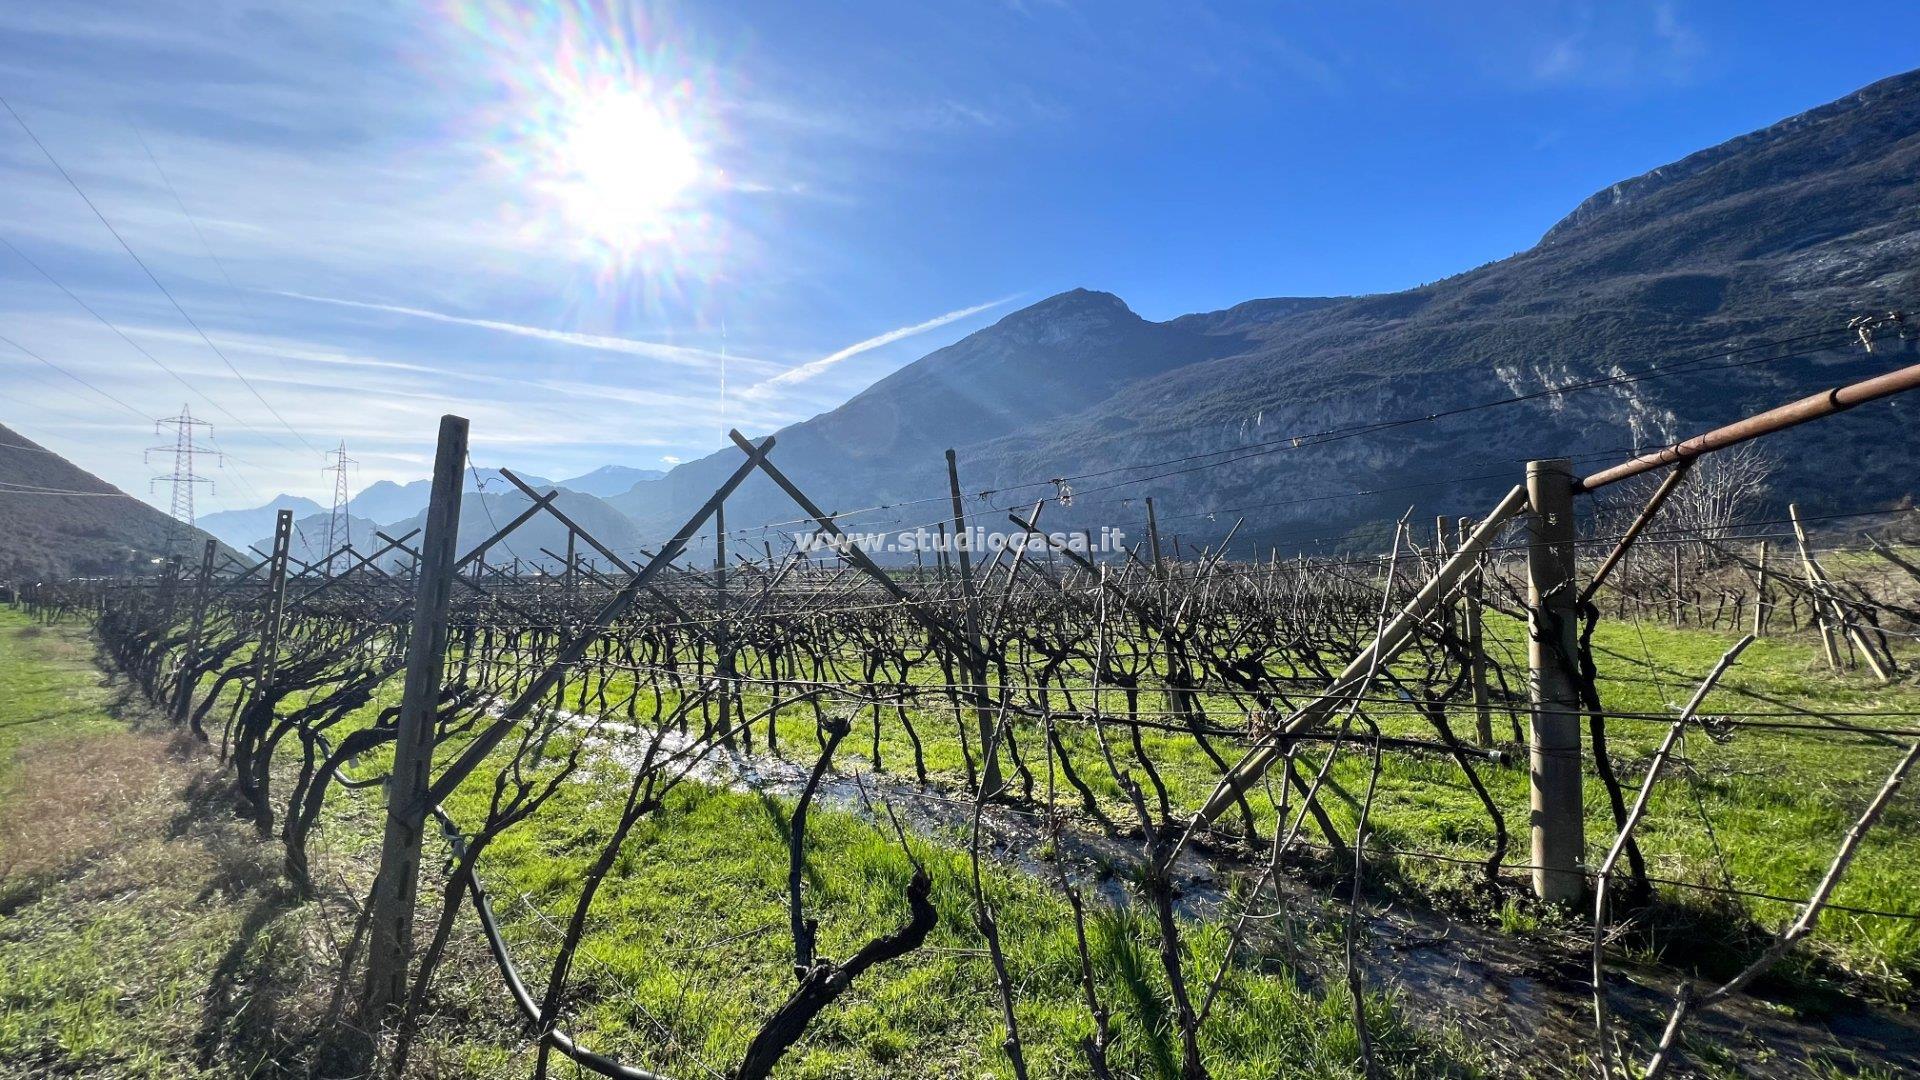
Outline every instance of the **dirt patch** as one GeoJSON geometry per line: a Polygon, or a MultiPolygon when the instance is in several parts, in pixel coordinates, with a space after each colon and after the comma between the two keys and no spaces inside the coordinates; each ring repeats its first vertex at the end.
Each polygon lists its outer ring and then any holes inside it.
{"type": "Polygon", "coordinates": [[[276,844],[262,842],[234,810],[230,780],[207,748],[170,730],[140,730],[141,717],[132,729],[95,728],[45,736],[18,750],[0,798],[0,1076],[183,1077],[365,1075],[365,1059],[327,1021],[337,959],[351,917],[330,878],[317,902],[305,902],[282,881],[276,844]]]}
{"type": "Polygon", "coordinates": [[[158,765],[169,758],[170,738],[156,734],[120,732],[54,736],[38,740],[19,750],[11,774],[0,792],[0,913],[18,907],[48,881],[68,874],[127,841],[127,829],[145,820],[142,810],[171,795],[178,776],[158,765]]]}

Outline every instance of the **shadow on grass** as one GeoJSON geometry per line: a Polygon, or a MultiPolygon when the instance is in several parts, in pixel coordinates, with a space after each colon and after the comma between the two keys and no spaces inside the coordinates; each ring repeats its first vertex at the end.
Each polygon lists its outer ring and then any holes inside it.
{"type": "Polygon", "coordinates": [[[1092,944],[1097,953],[1095,962],[1115,974],[1126,991],[1138,1020],[1138,1029],[1145,1034],[1145,1050],[1154,1063],[1157,1076],[1175,1076],[1179,1074],[1179,1063],[1172,1041],[1172,1019],[1166,1003],[1154,981],[1157,961],[1143,955],[1140,928],[1135,918],[1124,909],[1096,920],[1092,944]]]}
{"type": "MultiPolygon", "coordinates": [[[[766,813],[783,847],[790,847],[792,838],[791,813],[779,798],[764,791],[756,791],[755,795],[766,813]]],[[[823,881],[807,847],[803,847],[801,860],[803,880],[816,890],[823,887],[823,881]]],[[[816,812],[810,808],[810,814],[816,812]]]]}
{"type": "Polygon", "coordinates": [[[315,1015],[314,973],[306,963],[298,932],[281,924],[302,903],[294,891],[277,881],[267,885],[249,904],[231,941],[212,970],[204,992],[199,1027],[192,1041],[195,1059],[200,1068],[236,1067],[235,1072],[258,1078],[364,1077],[374,1064],[376,1045],[365,1033],[345,1023],[329,1025],[315,1015]]]}

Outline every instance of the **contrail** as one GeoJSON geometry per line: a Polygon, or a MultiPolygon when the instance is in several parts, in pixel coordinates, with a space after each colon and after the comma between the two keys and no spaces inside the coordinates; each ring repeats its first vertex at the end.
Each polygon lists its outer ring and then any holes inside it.
{"type": "MultiPolygon", "coordinates": [[[[621,337],[550,329],[494,320],[458,316],[430,310],[383,303],[369,302],[286,291],[276,291],[281,295],[300,300],[389,313],[446,323],[473,327],[585,348],[645,357],[690,367],[707,368],[717,366],[722,360],[720,354],[701,349],[621,337]]],[[[730,356],[731,361],[771,365],[766,361],[730,356]]]]}
{"type": "Polygon", "coordinates": [[[740,396],[759,399],[780,388],[809,380],[848,358],[945,325],[1005,304],[1017,298],[1016,294],[947,313],[920,323],[891,330],[851,345],[821,358],[791,368],[740,392],[740,396]]]}

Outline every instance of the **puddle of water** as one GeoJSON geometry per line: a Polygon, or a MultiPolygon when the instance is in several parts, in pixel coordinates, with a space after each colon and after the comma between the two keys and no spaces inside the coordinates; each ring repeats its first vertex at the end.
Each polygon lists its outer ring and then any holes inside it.
{"type": "MultiPolygon", "coordinates": [[[[1436,1031],[1452,1028],[1525,1075],[1574,1075],[1593,1041],[1591,987],[1585,940],[1570,936],[1556,942],[1517,937],[1483,926],[1397,905],[1362,905],[1363,970],[1368,985],[1393,994],[1404,1017],[1436,1031]]],[[[1809,1058],[1823,1053],[1908,1075],[1920,1075],[1920,1022],[1913,1015],[1865,1006],[1815,1023],[1744,997],[1690,1022],[1693,1038],[1710,1040],[1740,1057],[1745,1075],[1786,1078],[1806,1075],[1809,1058]]],[[[604,746],[614,761],[633,769],[645,758],[650,733],[664,754],[702,754],[688,771],[688,778],[711,786],[791,798],[801,794],[813,764],[720,746],[705,748],[700,736],[604,723],[590,743],[604,746]]],[[[916,834],[964,844],[976,807],[965,792],[867,770],[826,773],[816,794],[817,803],[876,820],[873,804],[884,803],[916,834]]],[[[1069,876],[1085,893],[1118,908],[1138,902],[1126,883],[1143,858],[1138,841],[1089,830],[1069,814],[1058,845],[1069,876]]],[[[1259,868],[1219,852],[1183,850],[1173,869],[1178,911],[1192,920],[1228,917],[1229,882],[1252,877],[1259,868]]],[[[1038,855],[1049,840],[1042,813],[994,803],[981,813],[982,849],[999,863],[1051,881],[1056,867],[1038,855]]],[[[1671,1003],[1674,974],[1621,965],[1609,969],[1609,1004],[1618,1024],[1638,1031],[1637,1043],[1651,1047],[1671,1003]]],[[[1268,920],[1249,938],[1248,947],[1268,958],[1297,957],[1303,977],[1317,982],[1341,978],[1338,953],[1289,928],[1299,947],[1295,953],[1268,920]]],[[[1347,905],[1300,880],[1283,876],[1276,885],[1294,928],[1335,932],[1346,919],[1347,905]]]]}

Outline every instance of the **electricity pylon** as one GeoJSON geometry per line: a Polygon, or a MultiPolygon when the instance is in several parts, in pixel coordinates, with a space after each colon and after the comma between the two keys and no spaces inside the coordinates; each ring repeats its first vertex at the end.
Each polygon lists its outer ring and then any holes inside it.
{"type": "Polygon", "coordinates": [[[206,436],[211,437],[211,423],[192,417],[188,406],[184,404],[179,415],[156,421],[156,434],[174,433],[174,443],[147,448],[143,460],[150,463],[154,454],[173,454],[172,474],[152,477],[150,481],[150,494],[161,483],[171,484],[170,515],[178,525],[169,541],[170,551],[184,542],[195,524],[195,487],[204,483],[211,494],[213,480],[195,473],[195,455],[211,455],[218,465],[221,460],[220,451],[200,444],[196,437],[196,428],[205,429],[206,436]]]}
{"type": "Polygon", "coordinates": [[[351,543],[347,467],[358,462],[348,457],[342,440],[335,451],[328,454],[331,463],[321,471],[334,474],[334,494],[327,527],[325,554],[326,561],[325,568],[331,573],[335,552],[351,543]]]}

